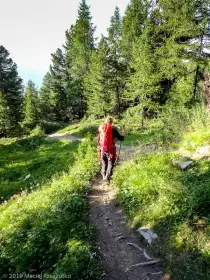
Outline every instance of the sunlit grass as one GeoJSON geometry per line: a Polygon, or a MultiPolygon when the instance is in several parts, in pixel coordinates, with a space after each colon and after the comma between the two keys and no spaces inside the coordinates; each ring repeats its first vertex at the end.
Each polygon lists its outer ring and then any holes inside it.
{"type": "MultiPolygon", "coordinates": [[[[38,189],[30,193],[25,191],[9,200],[4,202],[0,207],[1,214],[0,219],[0,275],[10,272],[15,273],[47,273],[57,275],[66,274],[71,275],[72,279],[92,279],[94,274],[94,279],[101,275],[95,260],[90,257],[94,249],[92,245],[92,231],[85,222],[88,213],[87,209],[86,194],[89,190],[89,181],[95,176],[98,171],[98,166],[96,152],[91,142],[87,141],[80,145],[78,151],[76,142],[70,146],[65,143],[60,143],[61,147],[64,145],[68,155],[67,148],[77,152],[75,164],[69,159],[69,165],[66,171],[53,179],[46,184],[42,184],[38,189]]],[[[54,150],[58,143],[46,143],[46,145],[53,145],[54,150]]],[[[54,152],[58,151],[58,147],[54,152]]]]}
{"type": "Polygon", "coordinates": [[[147,155],[135,158],[124,163],[116,169],[114,177],[113,183],[117,188],[117,194],[120,204],[129,215],[134,227],[149,226],[157,233],[159,238],[153,247],[154,251],[165,261],[168,269],[176,279],[197,280],[205,280],[210,279],[210,209],[210,162],[204,159],[194,160],[194,166],[190,169],[186,171],[181,171],[176,164],[177,161],[183,161],[191,159],[182,156],[183,149],[195,151],[196,147],[205,145],[209,143],[209,129],[202,129],[195,132],[187,132],[183,137],[183,142],[180,143],[181,151],[161,152],[157,152],[147,155]]]}
{"type": "Polygon", "coordinates": [[[1,200],[7,199],[13,195],[27,189],[28,190],[35,188],[46,182],[54,176],[57,176],[63,172],[68,172],[75,159],[74,154],[78,146],[78,142],[73,142],[71,143],[63,141],[47,141],[41,138],[36,138],[37,144],[34,146],[34,141],[30,148],[30,144],[35,138],[29,138],[21,142],[21,140],[4,140],[0,147],[1,158],[0,159],[0,194],[1,200]]]}

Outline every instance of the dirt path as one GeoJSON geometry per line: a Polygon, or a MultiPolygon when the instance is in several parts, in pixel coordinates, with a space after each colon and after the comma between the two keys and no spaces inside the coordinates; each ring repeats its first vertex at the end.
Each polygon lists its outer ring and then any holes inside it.
{"type": "Polygon", "coordinates": [[[121,209],[116,203],[115,196],[116,195],[114,189],[109,185],[99,179],[95,181],[92,187],[92,192],[89,196],[90,210],[90,218],[91,224],[95,225],[96,229],[96,240],[102,267],[107,275],[103,279],[110,280],[158,280],[162,279],[163,274],[155,274],[163,271],[159,264],[142,267],[131,267],[131,266],[139,263],[148,261],[140,250],[128,244],[129,243],[135,244],[141,247],[142,249],[147,250],[142,244],[139,244],[139,240],[136,232],[128,227],[127,224],[128,220],[121,209]]]}
{"type": "Polygon", "coordinates": [[[72,141],[84,141],[84,139],[79,137],[74,136],[69,134],[63,133],[64,134],[59,133],[61,134],[57,133],[52,133],[54,134],[49,134],[47,137],[48,140],[66,140],[71,142],[72,141]]]}
{"type": "MultiPolygon", "coordinates": [[[[96,242],[102,268],[105,272],[104,280],[160,280],[162,279],[169,280],[168,276],[163,274],[161,265],[158,263],[153,265],[141,266],[136,266],[132,267],[133,265],[148,261],[144,254],[144,250],[147,254],[147,249],[144,244],[140,244],[137,232],[129,227],[127,218],[116,202],[116,194],[114,189],[110,184],[103,182],[99,177],[92,185],[92,189],[91,193],[88,197],[90,208],[90,223],[96,227],[96,242]],[[133,246],[132,244],[139,246],[143,251],[133,246]]],[[[121,160],[122,160],[132,157],[135,148],[130,146],[122,146],[121,155],[121,160]]],[[[84,140],[70,135],[62,134],[51,134],[48,139],[63,139],[71,141],[77,140],[81,141],[84,140]]],[[[146,154],[154,151],[157,147],[144,145],[138,149],[138,152],[146,154]]]]}
{"type": "MultiPolygon", "coordinates": [[[[90,214],[90,221],[92,225],[95,225],[96,229],[96,240],[102,268],[103,268],[106,274],[104,278],[106,280],[152,280],[169,279],[167,275],[164,276],[162,267],[159,263],[152,265],[131,267],[133,265],[148,261],[144,254],[144,250],[148,255],[146,246],[140,243],[137,232],[128,226],[128,219],[116,202],[116,193],[114,188],[109,184],[104,182],[99,178],[92,184],[92,191],[89,196],[90,214]],[[129,244],[130,243],[139,246],[143,251],[129,244]]],[[[123,148],[121,158],[125,159],[132,156],[132,151],[129,146],[129,149],[123,148]]],[[[148,149],[143,151],[147,153],[148,149]]]]}

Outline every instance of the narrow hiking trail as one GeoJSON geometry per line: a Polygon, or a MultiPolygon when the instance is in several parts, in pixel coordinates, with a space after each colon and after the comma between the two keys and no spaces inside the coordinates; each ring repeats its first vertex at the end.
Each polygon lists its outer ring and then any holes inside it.
{"type": "MultiPolygon", "coordinates": [[[[159,262],[157,264],[144,266],[134,266],[137,264],[148,262],[147,256],[144,255],[147,250],[145,245],[140,244],[137,232],[128,226],[128,219],[119,206],[116,201],[116,191],[111,185],[98,178],[92,185],[92,191],[88,198],[90,207],[90,223],[96,227],[96,240],[102,268],[105,272],[104,280],[155,280],[168,279],[164,276],[162,268],[159,262]]],[[[132,157],[132,155],[130,151],[123,150],[122,154],[122,158],[132,157]]]]}
{"type": "Polygon", "coordinates": [[[139,240],[136,232],[127,226],[128,221],[122,210],[120,208],[116,203],[115,198],[115,193],[113,189],[110,185],[103,183],[100,179],[95,181],[92,187],[92,192],[89,196],[90,212],[90,221],[92,225],[95,225],[96,229],[96,241],[100,258],[101,265],[105,273],[104,279],[109,280],[156,280],[163,279],[162,269],[159,263],[142,267],[132,266],[140,263],[148,261],[141,250],[133,246],[135,245],[140,246],[144,251],[148,250],[143,246],[139,244],[139,240]]]}
{"type": "MultiPolygon", "coordinates": [[[[138,233],[133,229],[128,226],[128,219],[119,206],[116,201],[116,191],[111,185],[105,182],[99,177],[92,184],[92,190],[88,197],[88,199],[90,210],[90,224],[96,228],[96,243],[98,250],[98,254],[101,266],[105,273],[103,280],[170,280],[167,274],[164,275],[162,266],[159,262],[153,265],[139,266],[137,264],[148,262],[147,246],[140,244],[138,233]]],[[[134,152],[134,147],[128,146],[122,146],[121,157],[120,155],[121,161],[132,157],[134,152]]],[[[83,139],[69,135],[52,134],[47,139],[63,139],[69,141],[82,141],[83,139]]],[[[144,145],[137,150],[145,154],[153,152],[157,148],[153,145],[144,145]]]]}

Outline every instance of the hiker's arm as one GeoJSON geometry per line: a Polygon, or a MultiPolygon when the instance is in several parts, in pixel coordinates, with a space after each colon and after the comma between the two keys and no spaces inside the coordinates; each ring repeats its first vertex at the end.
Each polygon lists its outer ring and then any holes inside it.
{"type": "Polygon", "coordinates": [[[115,136],[118,140],[123,141],[124,139],[124,135],[121,135],[118,131],[117,129],[113,128],[113,138],[115,138],[115,136]]]}

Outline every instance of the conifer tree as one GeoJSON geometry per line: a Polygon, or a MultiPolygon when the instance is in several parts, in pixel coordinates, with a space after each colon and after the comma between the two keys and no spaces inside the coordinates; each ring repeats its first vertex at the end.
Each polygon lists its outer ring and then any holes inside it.
{"type": "Polygon", "coordinates": [[[116,6],[114,14],[111,19],[110,23],[110,27],[108,29],[108,36],[109,52],[107,57],[108,69],[109,88],[112,102],[113,112],[119,116],[122,110],[122,94],[124,90],[125,86],[125,80],[127,73],[127,66],[125,61],[123,57],[121,45],[122,41],[122,20],[120,14],[119,8],[116,6]]]}
{"type": "Polygon", "coordinates": [[[0,126],[0,134],[3,136],[8,136],[17,134],[19,129],[19,123],[21,120],[22,90],[22,81],[18,74],[17,70],[17,66],[12,60],[9,56],[9,52],[2,46],[0,46],[0,91],[1,95],[0,97],[1,101],[0,126]]]}
{"type": "Polygon", "coordinates": [[[51,102],[52,113],[53,114],[55,119],[53,120],[66,120],[67,116],[66,117],[67,105],[67,95],[66,91],[67,77],[67,72],[66,65],[64,57],[62,50],[58,48],[55,53],[51,54],[52,58],[52,63],[50,66],[50,95],[52,95],[51,101],[53,100],[53,102],[51,102]]]}
{"type": "Polygon", "coordinates": [[[201,51],[205,32],[206,22],[201,19],[200,21],[196,20],[196,16],[203,5],[200,1],[194,0],[187,0],[182,3],[177,0],[172,2],[168,0],[160,0],[160,9],[161,11],[159,19],[161,23],[157,29],[157,35],[160,43],[157,51],[159,67],[159,73],[161,77],[161,86],[166,99],[171,98],[178,103],[182,100],[186,104],[192,100],[196,93],[200,75],[201,79],[203,70],[199,72],[199,70],[208,63],[203,52],[201,51]],[[199,64],[204,65],[200,68],[199,64]]]}
{"type": "Polygon", "coordinates": [[[23,108],[24,112],[24,118],[22,124],[23,127],[25,132],[27,132],[27,133],[35,127],[39,120],[39,108],[38,95],[38,91],[36,88],[35,84],[30,80],[29,80],[26,87],[24,97],[24,104],[23,108]]]}
{"type": "Polygon", "coordinates": [[[54,101],[53,103],[51,100],[52,91],[51,86],[51,76],[49,72],[48,71],[44,77],[42,86],[40,89],[39,93],[40,111],[40,116],[42,120],[47,120],[49,121],[55,119],[55,116],[53,116],[54,111],[55,113],[55,109],[53,106],[54,101]]]}
{"type": "Polygon", "coordinates": [[[75,26],[71,25],[70,29],[66,31],[65,36],[66,34],[66,41],[64,45],[63,46],[65,51],[64,56],[65,61],[66,65],[66,73],[67,77],[66,84],[67,104],[67,115],[69,120],[73,119],[78,117],[80,109],[85,104],[80,104],[81,96],[77,94],[78,88],[80,92],[80,89],[78,85],[77,85],[75,81],[72,77],[72,69],[74,61],[74,57],[73,57],[72,53],[74,46],[74,45],[75,26]]]}
{"type": "Polygon", "coordinates": [[[9,136],[10,134],[10,133],[14,127],[14,118],[11,113],[9,109],[8,103],[6,99],[4,94],[0,92],[0,137],[3,136],[9,136]]]}
{"type": "Polygon", "coordinates": [[[71,28],[70,45],[72,47],[65,46],[70,50],[67,50],[68,56],[67,55],[68,61],[67,60],[68,68],[68,72],[70,76],[71,81],[70,82],[71,86],[70,99],[73,103],[73,107],[76,115],[80,118],[84,115],[86,108],[86,100],[84,94],[84,78],[89,69],[90,58],[91,52],[94,48],[94,31],[95,29],[91,21],[92,18],[90,14],[90,10],[85,0],[82,0],[79,7],[78,12],[78,17],[75,24],[74,28],[71,28]]]}
{"type": "Polygon", "coordinates": [[[126,10],[122,23],[122,44],[124,57],[125,57],[127,62],[129,63],[131,59],[132,55],[132,49],[134,41],[141,36],[145,21],[147,17],[149,4],[149,1],[141,0],[131,0],[126,10]]]}
{"type": "Polygon", "coordinates": [[[107,38],[102,36],[98,46],[97,50],[92,52],[90,63],[90,69],[85,77],[84,90],[85,88],[85,95],[87,98],[87,104],[88,106],[87,111],[88,115],[93,115],[97,117],[102,117],[112,112],[112,106],[110,93],[109,88],[109,79],[107,59],[108,51],[108,47],[107,38]]]}
{"type": "Polygon", "coordinates": [[[125,93],[125,99],[129,102],[130,106],[136,106],[135,111],[137,111],[141,122],[141,126],[144,127],[144,123],[145,111],[156,110],[157,106],[156,101],[156,96],[159,90],[159,83],[158,70],[156,62],[156,57],[154,51],[154,43],[153,39],[154,29],[154,25],[148,20],[143,31],[141,36],[135,41],[133,45],[133,49],[131,67],[135,71],[132,71],[127,83],[127,89],[125,93]]]}

